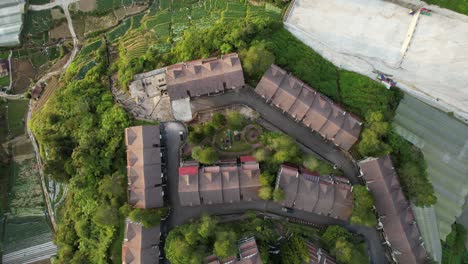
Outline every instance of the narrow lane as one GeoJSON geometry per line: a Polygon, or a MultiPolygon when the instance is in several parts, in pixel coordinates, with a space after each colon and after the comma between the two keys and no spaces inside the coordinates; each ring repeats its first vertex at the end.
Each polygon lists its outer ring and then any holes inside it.
{"type": "MultiPolygon", "coordinates": [[[[181,225],[199,217],[204,213],[211,215],[241,214],[249,210],[273,214],[285,218],[293,218],[318,225],[340,225],[351,231],[362,235],[365,237],[368,247],[368,253],[372,262],[376,264],[387,263],[378,231],[374,228],[351,225],[345,221],[303,211],[296,210],[292,213],[286,213],[281,210],[282,206],[271,201],[267,202],[263,201],[244,202],[228,204],[206,205],[191,207],[182,207],[179,200],[178,191],[179,148],[181,143],[179,133],[183,132],[186,138],[186,129],[181,123],[173,122],[163,123],[164,130],[163,135],[166,150],[166,165],[167,187],[166,191],[167,201],[172,209],[170,215],[162,225],[162,233],[165,234],[171,229],[181,225]]],[[[231,104],[227,101],[223,102],[227,104],[231,104]]]]}
{"type": "Polygon", "coordinates": [[[304,145],[326,160],[338,166],[353,184],[360,184],[361,182],[357,176],[359,175],[359,170],[356,164],[351,158],[332,143],[323,139],[320,135],[314,132],[302,125],[296,122],[278,109],[271,105],[266,103],[263,99],[254,93],[253,89],[249,88],[243,88],[231,92],[209,97],[192,98],[192,112],[203,111],[213,108],[228,106],[234,104],[241,104],[249,106],[258,112],[265,120],[274,125],[285,133],[294,138],[295,140],[304,145]]]}

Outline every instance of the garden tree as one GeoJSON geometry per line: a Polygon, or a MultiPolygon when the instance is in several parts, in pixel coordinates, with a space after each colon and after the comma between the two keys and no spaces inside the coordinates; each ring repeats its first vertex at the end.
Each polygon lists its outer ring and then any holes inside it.
{"type": "Polygon", "coordinates": [[[369,259],[365,253],[365,245],[357,243],[356,239],[354,238],[352,234],[342,227],[338,226],[329,226],[323,234],[322,239],[326,247],[329,251],[340,263],[347,264],[354,264],[369,263],[369,259]]]}
{"type": "Polygon", "coordinates": [[[200,235],[203,239],[207,239],[213,235],[214,233],[215,228],[218,222],[217,219],[206,214],[202,215],[202,216],[200,220],[199,227],[198,231],[200,235]]]}
{"type": "Polygon", "coordinates": [[[336,242],[335,247],[333,250],[333,254],[335,255],[338,262],[341,263],[351,263],[352,259],[353,251],[353,245],[349,242],[343,238],[339,238],[336,242]]]}
{"type": "Polygon", "coordinates": [[[411,202],[412,202],[417,206],[429,206],[435,204],[438,198],[435,196],[433,187],[427,176],[427,166],[424,159],[423,153],[409,142],[400,136],[394,131],[389,132],[389,143],[393,149],[392,158],[393,163],[396,168],[400,183],[405,194],[411,202]]]}
{"type": "Polygon", "coordinates": [[[329,249],[333,248],[336,242],[339,238],[343,238],[346,240],[350,240],[352,236],[352,234],[348,231],[342,227],[337,225],[332,225],[334,226],[330,226],[327,228],[322,236],[322,239],[327,247],[329,249]]]}
{"type": "Polygon", "coordinates": [[[309,251],[305,242],[302,238],[297,235],[292,235],[288,240],[284,241],[281,245],[281,255],[282,263],[297,264],[308,263],[310,259],[309,258],[309,251]]]}
{"type": "Polygon", "coordinates": [[[176,228],[169,233],[166,239],[164,251],[165,251],[167,259],[172,263],[177,264],[196,264],[203,263],[203,251],[197,250],[192,247],[188,244],[180,233],[176,228]]]}
{"type": "Polygon", "coordinates": [[[203,126],[203,133],[205,138],[211,138],[215,135],[216,131],[216,129],[212,124],[208,123],[203,126]]]}
{"type": "Polygon", "coordinates": [[[243,128],[245,123],[245,119],[243,115],[236,111],[232,111],[227,114],[227,119],[226,117],[228,127],[231,129],[235,130],[239,130],[243,128]]]}
{"type": "Polygon", "coordinates": [[[298,145],[296,143],[292,138],[282,133],[278,132],[264,132],[260,138],[261,142],[273,153],[271,162],[276,164],[280,164],[286,162],[301,163],[302,155],[298,145]]]}
{"type": "Polygon", "coordinates": [[[180,227],[181,232],[184,237],[185,241],[191,246],[195,246],[201,239],[201,237],[198,231],[199,226],[197,223],[193,223],[193,224],[184,225],[180,227]]]}
{"type": "Polygon", "coordinates": [[[316,158],[311,154],[306,154],[304,158],[303,165],[305,167],[309,170],[313,171],[317,170],[320,164],[319,160],[316,158]]]}
{"type": "Polygon", "coordinates": [[[137,208],[136,208],[129,213],[129,217],[132,221],[136,222],[141,223],[144,227],[149,228],[160,224],[161,218],[161,217],[166,215],[167,213],[167,208],[143,209],[137,208]]]}
{"type": "Polygon", "coordinates": [[[256,159],[256,160],[260,162],[264,161],[268,161],[266,160],[270,159],[270,153],[264,148],[260,148],[256,150],[255,151],[253,155],[256,159]]]}
{"type": "Polygon", "coordinates": [[[466,263],[466,260],[468,260],[468,252],[465,246],[465,243],[467,232],[463,225],[456,223],[452,224],[452,229],[450,233],[446,237],[445,241],[442,241],[443,250],[442,255],[442,263],[456,263],[460,261],[465,261],[461,263],[466,263]]]}
{"type": "Polygon", "coordinates": [[[354,185],[353,188],[353,211],[350,220],[352,224],[362,225],[371,227],[377,225],[377,220],[375,214],[373,210],[373,206],[375,202],[372,194],[368,191],[366,187],[359,185],[354,185]]]}
{"type": "Polygon", "coordinates": [[[189,143],[194,144],[198,144],[202,142],[205,137],[203,131],[193,130],[189,132],[188,139],[189,143]]]}
{"type": "Polygon", "coordinates": [[[284,191],[279,187],[277,188],[275,188],[273,192],[273,200],[276,202],[278,202],[284,199],[285,197],[284,191]]]}
{"type": "Polygon", "coordinates": [[[259,180],[262,186],[272,186],[273,183],[276,177],[272,174],[267,171],[264,171],[260,174],[259,179],[259,180]]]}
{"type": "Polygon", "coordinates": [[[258,194],[258,195],[261,199],[266,200],[270,200],[272,196],[272,187],[268,186],[263,186],[259,189],[258,194]]]}
{"type": "Polygon", "coordinates": [[[203,147],[197,146],[192,149],[192,158],[198,161],[203,164],[212,164],[219,160],[218,153],[211,147],[203,147]]]}
{"type": "Polygon", "coordinates": [[[211,124],[217,129],[218,129],[226,125],[226,117],[222,114],[223,113],[218,112],[214,113],[211,120],[211,124]]]}
{"type": "Polygon", "coordinates": [[[390,127],[389,123],[384,121],[384,115],[380,112],[373,112],[371,111],[366,114],[365,120],[366,120],[365,126],[361,134],[361,138],[359,142],[358,148],[359,152],[362,156],[366,157],[370,156],[377,157],[387,154],[391,152],[391,147],[383,141],[387,135],[389,131],[390,127]]]}
{"type": "MultiPolygon", "coordinates": [[[[55,241],[58,246],[57,263],[104,263],[111,262],[113,258],[120,255],[116,245],[121,243],[119,224],[124,218],[118,211],[126,199],[124,178],[118,175],[124,175],[125,161],[125,147],[123,143],[123,132],[130,124],[130,120],[126,112],[119,106],[114,104],[114,99],[107,86],[107,72],[106,47],[103,45],[94,51],[96,65],[81,79],[71,78],[62,84],[63,86],[54,93],[41,110],[33,115],[30,126],[41,147],[48,155],[44,158],[46,170],[55,180],[68,183],[68,193],[60,211],[60,220],[57,224],[57,228],[55,241]]],[[[74,76],[71,68],[67,76],[74,76]]]]}
{"type": "Polygon", "coordinates": [[[240,55],[244,71],[248,76],[249,79],[255,80],[259,80],[260,78],[270,66],[270,65],[274,63],[274,56],[266,47],[266,42],[255,42],[247,49],[240,51],[240,55]]]}
{"type": "Polygon", "coordinates": [[[237,251],[237,237],[235,232],[233,231],[221,231],[216,233],[216,239],[214,243],[214,253],[220,258],[224,258],[235,255],[237,251]]]}

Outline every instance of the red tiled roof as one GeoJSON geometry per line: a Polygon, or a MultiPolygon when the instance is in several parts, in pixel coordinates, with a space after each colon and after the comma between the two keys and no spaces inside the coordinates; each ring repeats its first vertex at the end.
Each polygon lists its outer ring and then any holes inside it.
{"type": "Polygon", "coordinates": [[[198,174],[198,167],[196,166],[188,166],[186,167],[179,167],[179,175],[189,175],[198,174]]]}
{"type": "Polygon", "coordinates": [[[251,156],[241,156],[240,159],[241,162],[255,162],[257,161],[255,157],[251,156]]]}

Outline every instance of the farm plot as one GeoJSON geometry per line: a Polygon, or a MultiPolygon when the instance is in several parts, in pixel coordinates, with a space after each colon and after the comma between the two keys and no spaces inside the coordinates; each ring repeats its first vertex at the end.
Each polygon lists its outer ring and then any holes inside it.
{"type": "Polygon", "coordinates": [[[69,67],[66,72],[66,79],[70,79],[75,78],[81,79],[85,77],[86,73],[90,70],[96,65],[94,59],[93,61],[94,53],[102,46],[102,40],[98,40],[93,42],[82,48],[82,49],[77,58],[73,61],[69,67]]]}
{"type": "Polygon", "coordinates": [[[95,11],[99,13],[105,13],[117,8],[124,6],[130,6],[135,2],[132,0],[96,0],[96,9],[95,11]]]}
{"type": "Polygon", "coordinates": [[[47,31],[53,27],[54,23],[50,10],[44,10],[40,11],[29,11],[25,17],[24,22],[23,34],[29,34],[34,35],[42,32],[46,32],[47,31]]]}
{"type": "Polygon", "coordinates": [[[107,37],[109,41],[114,42],[120,37],[122,36],[131,28],[132,24],[132,20],[133,19],[129,18],[127,19],[126,19],[118,26],[106,34],[107,37]]]}
{"type": "Polygon", "coordinates": [[[25,117],[28,105],[28,101],[26,100],[9,100],[8,103],[8,124],[11,136],[13,138],[20,135],[24,134],[25,117]]]}

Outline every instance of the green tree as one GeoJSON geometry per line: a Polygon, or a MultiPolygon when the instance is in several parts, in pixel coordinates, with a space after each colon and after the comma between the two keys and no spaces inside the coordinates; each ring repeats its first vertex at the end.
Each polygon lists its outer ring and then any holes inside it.
{"type": "Polygon", "coordinates": [[[198,232],[202,238],[207,239],[211,237],[214,233],[214,231],[218,222],[215,218],[208,216],[210,215],[205,214],[201,216],[198,232]]]}
{"type": "Polygon", "coordinates": [[[229,112],[226,119],[227,119],[227,124],[230,129],[236,130],[240,130],[244,127],[245,121],[245,119],[243,115],[238,112],[234,111],[230,111],[232,112],[229,112]]]}
{"type": "Polygon", "coordinates": [[[235,255],[237,250],[237,240],[236,233],[232,231],[222,231],[216,233],[216,239],[214,243],[214,252],[218,257],[223,258],[224,258],[235,255]]]}
{"type": "Polygon", "coordinates": [[[267,150],[263,148],[256,149],[253,155],[256,159],[256,160],[260,162],[269,160],[270,158],[270,154],[267,150]]]}
{"type": "Polygon", "coordinates": [[[161,218],[161,217],[166,215],[167,213],[167,208],[145,209],[135,208],[130,212],[129,217],[132,221],[141,223],[144,227],[149,228],[160,224],[161,218]]]}
{"type": "Polygon", "coordinates": [[[259,179],[259,180],[262,186],[271,186],[273,183],[275,179],[275,175],[272,174],[267,171],[264,171],[260,174],[259,179]]]}
{"type": "Polygon", "coordinates": [[[345,263],[351,263],[352,259],[353,251],[353,245],[349,242],[343,238],[339,238],[336,242],[336,244],[334,250],[334,254],[336,257],[339,263],[347,264],[345,263]]]}
{"type": "Polygon", "coordinates": [[[273,200],[276,202],[278,202],[284,199],[285,198],[285,194],[283,190],[282,189],[278,187],[279,188],[275,188],[273,192],[273,200]]]}
{"type": "Polygon", "coordinates": [[[258,195],[261,199],[266,200],[270,200],[272,196],[272,188],[269,186],[264,186],[259,189],[259,191],[258,195]]]}
{"type": "Polygon", "coordinates": [[[218,112],[215,112],[212,117],[211,124],[217,129],[218,129],[226,125],[226,118],[222,113],[218,112]]]}
{"type": "Polygon", "coordinates": [[[198,161],[203,164],[212,164],[219,160],[218,153],[211,147],[203,147],[197,146],[192,149],[192,158],[198,161]]]}
{"type": "Polygon", "coordinates": [[[350,240],[352,236],[351,233],[342,227],[337,225],[332,225],[334,226],[330,226],[327,228],[322,236],[322,238],[326,246],[330,249],[334,248],[336,242],[339,238],[343,238],[346,240],[350,240]]]}
{"type": "Polygon", "coordinates": [[[388,144],[384,143],[384,139],[387,135],[389,133],[390,125],[389,123],[384,121],[384,115],[380,112],[375,111],[371,111],[366,114],[365,121],[366,119],[366,124],[361,134],[361,139],[358,146],[358,150],[361,155],[366,157],[369,156],[373,156],[378,157],[387,154],[391,152],[391,148],[388,144]]]}
{"type": "Polygon", "coordinates": [[[260,42],[254,44],[247,49],[240,52],[240,55],[242,60],[243,68],[248,77],[254,80],[257,80],[263,75],[270,65],[274,63],[275,57],[266,47],[266,43],[260,42]]]}
{"type": "Polygon", "coordinates": [[[356,185],[353,188],[353,211],[351,217],[351,223],[354,224],[368,226],[374,226],[378,223],[374,212],[373,211],[374,199],[371,193],[364,186],[356,185]]]}
{"type": "Polygon", "coordinates": [[[203,128],[203,132],[205,137],[211,138],[215,135],[216,131],[216,128],[211,124],[205,124],[203,128]]]}
{"type": "Polygon", "coordinates": [[[307,154],[304,159],[303,164],[307,169],[313,171],[317,170],[320,164],[319,160],[311,154],[307,154]]]}
{"type": "Polygon", "coordinates": [[[282,263],[298,264],[307,263],[309,262],[309,251],[305,242],[302,238],[297,235],[293,235],[290,239],[282,243],[281,248],[281,255],[282,263]]]}

